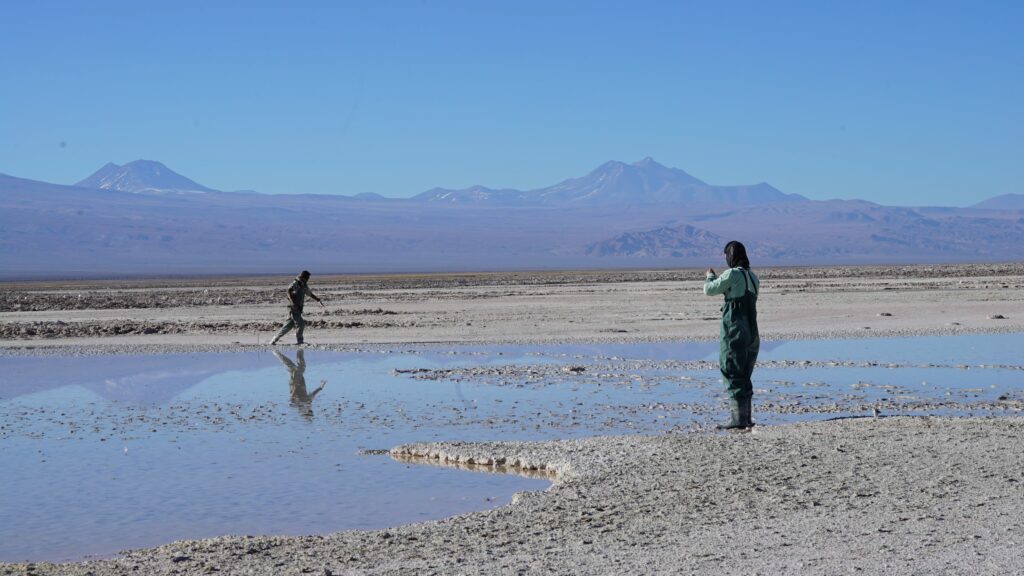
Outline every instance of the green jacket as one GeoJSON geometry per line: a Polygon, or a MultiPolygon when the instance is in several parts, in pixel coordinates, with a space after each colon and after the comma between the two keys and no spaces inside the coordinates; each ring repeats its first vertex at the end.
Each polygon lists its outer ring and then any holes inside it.
{"type": "Polygon", "coordinates": [[[319,300],[312,292],[306,283],[297,277],[289,287],[288,291],[290,298],[289,308],[293,308],[292,303],[294,303],[294,308],[301,312],[304,307],[304,300],[307,295],[315,300],[319,300]]]}

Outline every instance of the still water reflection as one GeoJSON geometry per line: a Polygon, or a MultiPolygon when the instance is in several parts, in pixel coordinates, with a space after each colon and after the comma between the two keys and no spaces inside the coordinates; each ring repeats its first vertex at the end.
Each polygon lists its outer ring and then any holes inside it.
{"type": "MultiPolygon", "coordinates": [[[[714,343],[664,343],[635,345],[509,346],[442,348],[410,347],[375,352],[347,353],[292,348],[244,353],[90,357],[0,357],[0,552],[0,560],[71,559],[182,539],[244,533],[299,534],[381,527],[451,515],[506,503],[514,491],[544,489],[544,480],[413,465],[359,453],[413,441],[565,438],[598,434],[706,430],[721,416],[723,398],[714,362],[718,352],[714,343]]],[[[756,378],[755,420],[764,425],[799,420],[865,415],[880,405],[886,414],[1017,414],[1024,403],[1019,355],[1024,336],[1013,335],[847,341],[766,343],[756,378]]]]}
{"type": "Polygon", "coordinates": [[[319,386],[311,392],[306,391],[305,372],[306,367],[304,350],[299,348],[296,352],[296,361],[292,362],[287,356],[275,349],[273,353],[289,372],[289,391],[291,404],[304,419],[311,422],[313,417],[312,403],[317,394],[321,392],[326,384],[326,380],[321,380],[319,386]]]}

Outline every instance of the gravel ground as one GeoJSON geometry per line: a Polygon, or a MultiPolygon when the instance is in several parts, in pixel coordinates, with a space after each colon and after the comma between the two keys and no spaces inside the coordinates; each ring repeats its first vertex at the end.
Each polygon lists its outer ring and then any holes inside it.
{"type": "Polygon", "coordinates": [[[518,494],[507,507],[387,530],[302,537],[229,537],[173,543],[153,549],[129,552],[118,558],[74,564],[9,565],[0,567],[1,574],[105,575],[110,574],[525,574],[704,574],[722,571],[745,574],[1024,574],[1024,444],[1024,419],[867,418],[756,428],[752,432],[710,435],[623,436],[534,443],[421,444],[394,448],[392,455],[448,465],[518,469],[553,474],[556,482],[545,492],[518,494]]]}

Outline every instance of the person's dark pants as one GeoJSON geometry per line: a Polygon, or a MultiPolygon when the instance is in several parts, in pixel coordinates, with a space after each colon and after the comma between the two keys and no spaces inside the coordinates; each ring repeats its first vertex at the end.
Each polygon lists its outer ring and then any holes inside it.
{"type": "Polygon", "coordinates": [[[301,309],[289,308],[289,316],[285,323],[274,337],[272,342],[276,342],[293,328],[296,328],[296,339],[299,344],[303,343],[303,337],[305,322],[303,318],[301,309]]]}
{"type": "Polygon", "coordinates": [[[750,302],[730,301],[723,306],[723,314],[720,335],[720,370],[725,381],[727,390],[733,400],[743,400],[750,399],[753,393],[751,377],[756,363],[760,344],[756,318],[756,310],[750,302]]]}

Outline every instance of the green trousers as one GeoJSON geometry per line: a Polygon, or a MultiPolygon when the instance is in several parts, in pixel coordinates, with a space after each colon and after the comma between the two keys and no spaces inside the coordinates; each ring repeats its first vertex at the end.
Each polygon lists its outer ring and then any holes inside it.
{"type": "Polygon", "coordinates": [[[729,395],[736,400],[750,399],[753,393],[751,378],[759,351],[760,342],[756,316],[756,295],[748,291],[742,297],[726,300],[722,307],[722,318],[720,334],[720,367],[729,395]]]}
{"type": "Polygon", "coordinates": [[[302,309],[297,309],[289,306],[289,315],[283,326],[274,337],[274,342],[289,332],[292,328],[296,328],[296,337],[299,344],[303,343],[303,335],[305,324],[306,324],[302,316],[302,309]]]}

